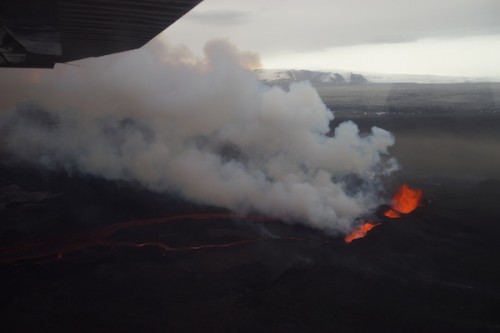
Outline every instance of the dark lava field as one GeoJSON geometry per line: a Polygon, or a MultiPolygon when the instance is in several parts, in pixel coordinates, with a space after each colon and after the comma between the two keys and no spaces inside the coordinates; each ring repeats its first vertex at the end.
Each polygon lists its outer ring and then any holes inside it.
{"type": "Polygon", "coordinates": [[[423,191],[423,201],[417,209],[399,219],[390,219],[377,212],[370,218],[379,224],[363,238],[346,243],[342,235],[327,235],[319,231],[260,216],[238,216],[222,209],[193,203],[168,195],[149,191],[134,184],[110,181],[83,175],[44,170],[2,159],[0,167],[0,295],[1,331],[6,333],[47,332],[382,332],[500,332],[500,164],[500,123],[498,115],[440,114],[355,115],[339,112],[335,121],[354,120],[364,132],[374,125],[386,128],[395,134],[396,144],[391,151],[401,163],[401,170],[388,180],[387,187],[392,191],[404,182],[423,191]]]}

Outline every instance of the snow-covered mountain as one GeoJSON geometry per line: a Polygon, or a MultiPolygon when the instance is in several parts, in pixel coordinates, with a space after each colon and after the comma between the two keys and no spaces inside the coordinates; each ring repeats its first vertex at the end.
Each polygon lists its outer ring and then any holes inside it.
{"type": "Polygon", "coordinates": [[[313,86],[326,86],[335,85],[358,84],[368,83],[368,81],[364,76],[356,73],[340,72],[315,71],[305,70],[296,70],[292,69],[288,70],[259,69],[255,71],[261,81],[271,84],[284,85],[286,86],[293,82],[306,81],[310,81],[313,86]]]}
{"type": "Polygon", "coordinates": [[[359,73],[333,70],[334,71],[319,71],[286,69],[259,69],[254,71],[256,72],[260,80],[267,83],[288,86],[291,82],[306,81],[310,81],[313,86],[349,85],[350,84],[377,83],[457,83],[490,82],[500,82],[500,78],[473,77],[459,76],[444,76],[430,75],[408,74],[359,73]]]}
{"type": "Polygon", "coordinates": [[[464,83],[487,82],[499,82],[500,78],[488,77],[479,77],[457,76],[444,76],[424,74],[391,74],[369,73],[363,73],[363,75],[369,82],[378,83],[420,83],[424,84],[437,83],[464,83]]]}

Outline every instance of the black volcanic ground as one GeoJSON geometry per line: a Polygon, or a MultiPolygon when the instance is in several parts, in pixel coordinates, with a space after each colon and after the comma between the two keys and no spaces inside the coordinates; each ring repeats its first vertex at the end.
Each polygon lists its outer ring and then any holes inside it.
{"type": "Polygon", "coordinates": [[[111,234],[107,245],[81,247],[65,252],[68,244],[83,243],[97,230],[127,222],[188,214],[228,214],[224,210],[191,203],[124,183],[21,166],[2,159],[0,166],[0,275],[2,332],[341,332],[500,332],[500,268],[500,179],[498,175],[500,119],[495,113],[435,114],[420,115],[405,113],[359,115],[339,110],[338,119],[354,119],[364,131],[373,125],[391,129],[399,140],[392,151],[404,166],[390,181],[389,186],[394,188],[403,181],[423,190],[425,203],[415,211],[399,220],[378,219],[383,223],[363,238],[346,245],[341,237],[327,236],[317,231],[270,220],[253,221],[242,218],[184,218],[164,223],[130,226],[111,234]],[[118,245],[143,242],[164,243],[182,251],[166,251],[154,246],[135,247],[118,245]],[[224,247],[188,249],[209,244],[228,244],[224,247]]]}

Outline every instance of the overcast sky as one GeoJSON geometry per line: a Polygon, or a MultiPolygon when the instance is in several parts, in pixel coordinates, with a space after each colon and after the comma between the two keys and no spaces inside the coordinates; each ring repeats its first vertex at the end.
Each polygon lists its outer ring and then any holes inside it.
{"type": "Polygon", "coordinates": [[[215,38],[227,38],[240,49],[260,53],[263,68],[336,69],[378,72],[478,76],[500,76],[500,0],[341,0],[204,0],[199,6],[169,28],[164,35],[168,42],[186,44],[195,54],[200,54],[205,42],[215,38]]]}

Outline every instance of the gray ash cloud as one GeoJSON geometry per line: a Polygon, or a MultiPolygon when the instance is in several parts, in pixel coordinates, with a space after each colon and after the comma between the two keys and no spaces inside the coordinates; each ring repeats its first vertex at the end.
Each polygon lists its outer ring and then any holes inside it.
{"type": "MultiPolygon", "coordinates": [[[[331,134],[330,123],[334,114],[325,105],[314,88],[308,82],[292,83],[288,91],[262,84],[254,74],[243,66],[257,61],[252,54],[238,52],[232,45],[221,41],[207,43],[205,59],[187,58],[185,52],[156,42],[143,49],[128,53],[82,62],[80,67],[61,66],[54,71],[24,72],[26,80],[17,83],[27,99],[35,102],[15,104],[18,96],[12,99],[9,111],[2,111],[0,124],[1,146],[16,158],[45,167],[95,175],[108,179],[135,181],[153,190],[175,193],[194,201],[224,207],[239,213],[260,213],[331,232],[348,232],[354,219],[369,213],[381,203],[382,179],[398,167],[387,150],[394,142],[394,136],[382,129],[373,127],[370,133],[361,135],[353,122],[341,123],[331,134]]],[[[8,78],[2,76],[2,85],[8,83],[8,78]]]]}

